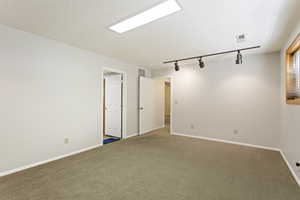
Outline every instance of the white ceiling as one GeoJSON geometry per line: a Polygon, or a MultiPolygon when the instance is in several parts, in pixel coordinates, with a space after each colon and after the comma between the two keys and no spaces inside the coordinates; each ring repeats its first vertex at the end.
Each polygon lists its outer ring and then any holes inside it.
{"type": "Polygon", "coordinates": [[[259,52],[271,52],[278,51],[294,25],[300,20],[300,0],[294,0],[177,0],[183,9],[179,12],[131,31],[121,34],[110,31],[108,27],[113,24],[147,9],[165,0],[22,0],[0,0],[0,23],[26,31],[30,32],[109,56],[124,60],[124,61],[146,67],[161,67],[163,61],[167,60],[204,54],[222,50],[227,50],[255,45],[263,45],[259,52]],[[245,33],[247,38],[246,42],[237,45],[235,35],[245,33]]]}

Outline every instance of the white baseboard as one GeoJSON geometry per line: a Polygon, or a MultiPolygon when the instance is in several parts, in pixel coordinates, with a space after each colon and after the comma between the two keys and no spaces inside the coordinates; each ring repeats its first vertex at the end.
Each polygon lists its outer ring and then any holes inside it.
{"type": "Polygon", "coordinates": [[[100,144],[86,148],[70,153],[59,156],[46,160],[35,163],[21,167],[15,169],[9,170],[2,172],[0,172],[0,177],[15,173],[21,171],[31,168],[41,165],[57,160],[71,156],[77,154],[102,146],[103,145],[100,144]]]}
{"type": "Polygon", "coordinates": [[[132,137],[138,136],[138,133],[134,133],[134,134],[128,136],[124,139],[128,139],[132,137]]]}
{"type": "MultiPolygon", "coordinates": [[[[257,148],[270,150],[275,151],[279,151],[284,160],[298,185],[300,186],[300,180],[291,166],[284,154],[283,151],[277,148],[263,146],[250,144],[237,142],[213,138],[199,136],[195,136],[183,134],[172,132],[172,136],[173,135],[188,137],[212,141],[226,143],[239,145],[257,148]]],[[[101,146],[103,145],[100,144],[86,148],[70,153],[55,157],[50,159],[25,166],[10,170],[4,171],[5,172],[0,172],[0,177],[1,177],[21,171],[38,166],[44,164],[57,160],[64,158],[84,152],[101,146]]],[[[139,135],[136,132],[135,134],[129,136],[125,139],[139,135]]],[[[151,131],[159,129],[165,127],[163,126],[164,127],[159,127],[152,130],[151,131]]]]}
{"type": "MultiPolygon", "coordinates": [[[[57,160],[71,156],[77,154],[102,146],[103,146],[103,144],[100,144],[86,148],[70,153],[59,156],[49,159],[35,163],[28,165],[24,166],[14,169],[1,172],[0,173],[0,177],[7,176],[7,175],[15,173],[21,171],[31,168],[41,165],[57,160]]],[[[135,134],[128,136],[124,139],[132,138],[130,137],[138,136],[138,133],[135,133],[135,134]]],[[[151,130],[149,130],[149,132],[153,131],[157,129],[163,128],[164,126],[162,127],[155,128],[151,130]]]]}
{"type": "Polygon", "coordinates": [[[285,156],[285,155],[281,149],[280,151],[281,155],[283,158],[288,167],[297,183],[299,186],[300,188],[300,180],[298,176],[297,176],[295,171],[293,169],[289,162],[285,156]]]}
{"type": "Polygon", "coordinates": [[[172,135],[182,136],[194,138],[206,140],[218,142],[233,144],[238,145],[244,146],[257,148],[269,150],[276,151],[280,151],[280,149],[278,148],[264,146],[258,145],[249,144],[245,143],[231,141],[227,140],[212,138],[208,137],[198,136],[189,135],[173,132],[172,135]]]}
{"type": "Polygon", "coordinates": [[[299,186],[300,186],[300,181],[299,177],[298,177],[288,161],[285,156],[281,149],[277,148],[270,147],[258,145],[249,144],[245,143],[235,142],[232,141],[219,139],[206,137],[199,136],[195,136],[183,134],[173,132],[172,135],[174,135],[188,137],[199,139],[207,140],[217,142],[227,143],[232,144],[244,146],[263,149],[275,151],[281,152],[280,153],[287,165],[289,169],[292,174],[292,175],[299,186]]]}
{"type": "Polygon", "coordinates": [[[165,127],[165,125],[161,125],[163,126],[156,127],[145,131],[141,133],[141,135],[154,131],[165,127]]]}

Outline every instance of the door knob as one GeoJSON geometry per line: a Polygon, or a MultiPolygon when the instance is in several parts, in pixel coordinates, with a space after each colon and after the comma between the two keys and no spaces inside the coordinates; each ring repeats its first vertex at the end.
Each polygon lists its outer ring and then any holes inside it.
{"type": "Polygon", "coordinates": [[[140,107],[140,110],[144,110],[144,108],[142,107],[140,107]]]}

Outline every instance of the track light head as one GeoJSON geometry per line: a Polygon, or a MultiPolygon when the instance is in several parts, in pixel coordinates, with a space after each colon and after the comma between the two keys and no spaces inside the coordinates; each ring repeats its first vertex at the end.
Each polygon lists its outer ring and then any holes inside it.
{"type": "Polygon", "coordinates": [[[179,71],[179,68],[180,70],[177,60],[175,63],[175,71],[179,71]]]}
{"type": "Polygon", "coordinates": [[[205,67],[205,63],[203,62],[202,57],[200,57],[199,62],[199,66],[201,69],[205,67]]]}
{"type": "Polygon", "coordinates": [[[243,63],[242,58],[242,53],[241,55],[240,50],[238,50],[238,52],[236,60],[236,64],[242,64],[243,63]]]}

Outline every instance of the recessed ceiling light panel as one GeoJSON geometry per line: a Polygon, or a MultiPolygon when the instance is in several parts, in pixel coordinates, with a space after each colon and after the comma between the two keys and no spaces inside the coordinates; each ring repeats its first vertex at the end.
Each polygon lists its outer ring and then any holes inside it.
{"type": "Polygon", "coordinates": [[[125,20],[117,24],[110,27],[110,29],[118,33],[123,33],[128,31],[146,24],[171,14],[177,12],[181,10],[181,8],[178,4],[176,0],[169,0],[160,4],[141,13],[125,20]]]}

